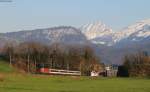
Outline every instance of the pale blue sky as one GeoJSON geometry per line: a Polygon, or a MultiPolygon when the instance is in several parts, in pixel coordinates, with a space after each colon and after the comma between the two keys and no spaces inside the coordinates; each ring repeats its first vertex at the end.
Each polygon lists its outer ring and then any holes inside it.
{"type": "Polygon", "coordinates": [[[99,21],[101,21],[110,27],[114,30],[119,30],[122,28],[141,20],[150,18],[150,0],[11,0],[14,1],[10,3],[8,2],[0,2],[0,32],[16,31],[30,29],[42,28],[46,28],[56,26],[65,25],[79,27],[90,22],[99,21]]]}

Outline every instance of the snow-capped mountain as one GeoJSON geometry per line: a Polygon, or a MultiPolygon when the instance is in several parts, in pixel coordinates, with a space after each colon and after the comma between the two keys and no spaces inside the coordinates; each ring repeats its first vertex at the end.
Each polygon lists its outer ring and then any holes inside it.
{"type": "Polygon", "coordinates": [[[117,44],[121,42],[136,42],[144,40],[149,40],[150,38],[150,19],[146,19],[148,20],[143,20],[134,24],[134,25],[129,26],[124,29],[120,31],[112,31],[112,29],[108,27],[104,24],[100,22],[93,23],[89,24],[86,25],[81,28],[82,31],[88,39],[89,40],[95,44],[103,44],[109,46],[111,46],[117,44]]]}
{"type": "Polygon", "coordinates": [[[150,19],[146,19],[148,20],[143,20],[134,24],[134,25],[129,26],[121,31],[120,30],[117,34],[116,32],[116,36],[115,34],[117,41],[123,41],[136,42],[141,41],[145,39],[149,39],[150,37],[150,19]]]}
{"type": "Polygon", "coordinates": [[[85,35],[81,33],[81,31],[73,27],[70,27],[63,26],[59,27],[56,27],[44,29],[29,30],[25,31],[14,32],[10,32],[8,33],[2,34],[3,36],[8,38],[18,40],[20,42],[26,42],[31,41],[38,42],[46,44],[56,43],[59,42],[57,43],[62,43],[77,44],[75,43],[82,44],[87,42],[85,41],[87,41],[85,36],[83,36],[85,35]]]}
{"type": "MultiPolygon", "coordinates": [[[[121,43],[131,43],[143,41],[149,41],[150,39],[150,19],[146,19],[148,20],[143,20],[132,25],[127,27],[120,31],[111,31],[113,30],[104,24],[105,23],[99,22],[91,23],[83,26],[79,29],[72,27],[65,27],[65,26],[49,28],[45,29],[30,30],[15,32],[4,33],[0,35],[7,41],[7,39],[15,40],[18,42],[33,41],[45,43],[47,44],[59,42],[66,43],[86,43],[87,41],[87,40],[93,43],[94,44],[101,44],[109,46],[112,46],[121,43]]],[[[1,37],[0,39],[2,39],[1,37]]]]}
{"type": "Polygon", "coordinates": [[[96,22],[94,23],[88,24],[81,27],[82,33],[85,34],[85,35],[89,41],[90,40],[92,43],[97,44],[112,44],[113,40],[112,42],[112,38],[114,33],[112,30],[113,29],[111,29],[104,24],[105,23],[100,22],[96,22]]]}

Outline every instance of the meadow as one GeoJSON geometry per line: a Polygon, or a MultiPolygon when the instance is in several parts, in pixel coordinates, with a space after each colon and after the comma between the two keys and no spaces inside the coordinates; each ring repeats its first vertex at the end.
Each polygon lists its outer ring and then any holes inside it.
{"type": "Polygon", "coordinates": [[[102,77],[98,78],[86,77],[82,77],[64,76],[41,75],[31,74],[19,73],[14,70],[13,68],[9,68],[9,65],[1,61],[0,64],[0,92],[150,92],[150,79],[142,78],[106,78],[102,77]]]}

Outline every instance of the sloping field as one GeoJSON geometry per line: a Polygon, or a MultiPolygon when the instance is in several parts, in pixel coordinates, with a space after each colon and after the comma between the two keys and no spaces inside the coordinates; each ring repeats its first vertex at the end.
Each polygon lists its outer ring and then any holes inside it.
{"type": "Polygon", "coordinates": [[[11,67],[9,67],[9,64],[5,62],[7,61],[4,61],[4,60],[0,58],[0,73],[9,73],[14,71],[15,70],[11,67]]]}

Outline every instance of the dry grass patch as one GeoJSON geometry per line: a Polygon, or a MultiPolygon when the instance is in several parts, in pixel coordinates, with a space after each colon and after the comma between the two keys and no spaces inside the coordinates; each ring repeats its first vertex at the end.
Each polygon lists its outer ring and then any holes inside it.
{"type": "Polygon", "coordinates": [[[5,78],[5,75],[0,73],[0,82],[3,82],[5,78]]]}

